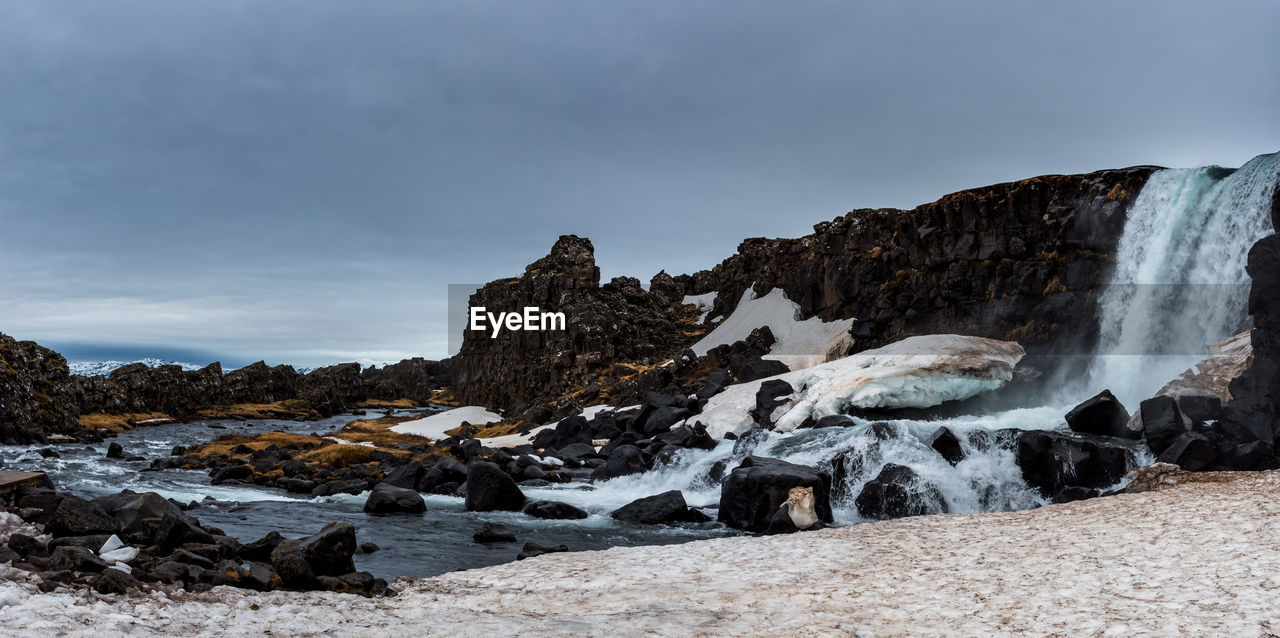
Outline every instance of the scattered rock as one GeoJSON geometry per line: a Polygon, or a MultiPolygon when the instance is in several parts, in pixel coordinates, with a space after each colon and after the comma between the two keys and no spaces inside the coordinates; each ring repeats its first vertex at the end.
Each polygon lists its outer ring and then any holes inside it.
{"type": "Polygon", "coordinates": [[[496,523],[489,523],[487,522],[482,525],[481,529],[474,533],[473,540],[478,543],[500,543],[517,542],[515,535],[511,532],[507,526],[496,523]]]}
{"type": "Polygon", "coordinates": [[[395,486],[384,482],[376,485],[370,493],[362,510],[371,514],[391,514],[400,513],[421,514],[427,510],[425,501],[420,494],[412,489],[395,486]]]}
{"type": "Polygon", "coordinates": [[[1131,416],[1117,398],[1108,389],[1073,408],[1065,417],[1070,430],[1078,433],[1134,439],[1142,438],[1142,431],[1128,428],[1131,416]]]}
{"type": "Polygon", "coordinates": [[[831,477],[827,472],[766,457],[748,456],[722,483],[718,520],[731,527],[759,532],[766,531],[770,525],[770,519],[789,498],[791,487],[813,487],[818,519],[824,523],[833,522],[830,501],[831,477]]]}
{"type": "Polygon", "coordinates": [[[929,446],[936,451],[950,464],[954,466],[964,459],[964,453],[959,438],[948,428],[944,426],[939,428],[933,435],[929,446]]]}
{"type": "Polygon", "coordinates": [[[612,512],[611,517],[617,520],[634,523],[650,525],[663,524],[672,524],[680,522],[692,522],[696,517],[692,517],[682,493],[678,490],[672,490],[660,494],[638,499],[612,512]]]}
{"type": "Polygon", "coordinates": [[[466,488],[465,507],[467,511],[520,511],[524,506],[526,498],[512,478],[493,463],[477,461],[470,464],[466,479],[466,488]]]}
{"type": "Polygon", "coordinates": [[[569,552],[568,547],[562,544],[557,546],[551,547],[541,545],[534,542],[526,542],[522,550],[517,554],[517,560],[522,560],[550,553],[569,552]]]}
{"type": "Polygon", "coordinates": [[[553,501],[534,501],[524,507],[523,513],[540,519],[584,519],[589,516],[588,512],[574,506],[565,503],[553,501]]]}
{"type": "Polygon", "coordinates": [[[280,570],[281,560],[286,557],[294,557],[299,558],[308,565],[314,574],[337,576],[355,571],[352,556],[356,547],[355,529],[350,523],[342,522],[331,523],[315,534],[301,539],[287,539],[281,542],[271,554],[271,562],[280,570]]]}
{"type": "Polygon", "coordinates": [[[944,513],[948,511],[946,503],[937,487],[924,481],[913,469],[897,464],[889,463],[884,466],[876,477],[867,483],[855,501],[859,514],[866,518],[880,520],[937,513],[944,513]]]}

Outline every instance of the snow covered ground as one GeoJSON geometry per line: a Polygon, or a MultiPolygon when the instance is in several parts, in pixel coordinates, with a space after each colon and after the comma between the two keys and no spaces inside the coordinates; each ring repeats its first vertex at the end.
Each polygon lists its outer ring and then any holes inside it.
{"type": "Polygon", "coordinates": [[[738,433],[752,426],[756,394],[762,384],[769,379],[781,379],[797,390],[790,402],[778,409],[775,418],[778,430],[790,431],[811,415],[815,418],[841,413],[848,406],[868,409],[875,408],[932,407],[951,400],[963,400],[1000,387],[1012,379],[1013,370],[1025,353],[1017,343],[957,335],[930,335],[909,338],[892,344],[811,367],[752,382],[733,385],[710,399],[702,412],[689,419],[687,423],[703,422],[711,436],[718,439],[728,432],[738,433]]]}
{"type": "MultiPolygon", "coordinates": [[[[0,581],[0,634],[7,636],[324,636],[640,636],[644,635],[875,636],[940,635],[975,636],[1267,636],[1280,628],[1280,477],[1274,472],[1193,475],[1174,488],[1006,513],[936,515],[773,537],[733,537],[682,544],[547,555],[524,561],[418,581],[399,580],[400,596],[372,600],[324,593],[256,593],[222,587],[204,594],[105,596],[89,592],[38,593],[32,584],[0,581]]],[[[0,579],[12,573],[0,565],[0,579]]]]}
{"type": "Polygon", "coordinates": [[[446,437],[446,432],[460,426],[464,421],[474,425],[481,425],[501,421],[501,415],[491,412],[480,406],[465,406],[433,414],[423,418],[401,423],[390,428],[394,432],[422,436],[432,440],[446,437]]]}
{"type": "Polygon", "coordinates": [[[774,289],[762,297],[757,297],[753,289],[748,288],[730,316],[692,347],[696,355],[703,356],[712,348],[745,339],[757,328],[768,326],[776,339],[776,343],[765,358],[783,362],[792,370],[798,370],[824,362],[833,355],[838,358],[851,343],[849,333],[854,319],[826,322],[816,317],[800,320],[801,313],[798,305],[787,298],[781,289],[774,289]]]}

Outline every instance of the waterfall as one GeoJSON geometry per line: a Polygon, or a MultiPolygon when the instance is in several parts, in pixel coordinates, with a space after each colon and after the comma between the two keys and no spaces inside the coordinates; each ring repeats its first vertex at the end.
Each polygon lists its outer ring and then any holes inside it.
{"type": "Polygon", "coordinates": [[[1100,300],[1098,355],[1088,375],[1089,393],[1108,388],[1130,409],[1156,393],[1163,385],[1208,355],[1208,345],[1249,328],[1247,306],[1249,284],[1245,268],[1248,250],[1257,240],[1273,232],[1269,209],[1280,171],[1280,153],[1259,156],[1237,170],[1212,167],[1161,170],[1152,175],[1130,209],[1116,257],[1115,272],[1100,300]]]}

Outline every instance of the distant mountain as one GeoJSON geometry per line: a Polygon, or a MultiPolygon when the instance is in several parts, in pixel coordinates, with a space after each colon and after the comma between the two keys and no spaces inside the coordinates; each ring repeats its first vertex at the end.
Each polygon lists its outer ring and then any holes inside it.
{"type": "Polygon", "coordinates": [[[182,362],[170,361],[153,358],[146,358],[134,361],[95,361],[69,362],[68,366],[71,374],[86,376],[106,376],[118,368],[134,363],[141,363],[153,368],[165,365],[179,365],[185,370],[199,370],[204,366],[182,362]]]}

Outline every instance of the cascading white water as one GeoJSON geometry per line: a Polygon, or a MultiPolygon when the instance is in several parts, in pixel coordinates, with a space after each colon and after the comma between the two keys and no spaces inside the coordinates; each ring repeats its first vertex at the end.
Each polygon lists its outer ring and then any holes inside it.
{"type": "Polygon", "coordinates": [[[1236,171],[1215,167],[1161,170],[1152,175],[1131,207],[1117,252],[1114,275],[1101,300],[1098,355],[1088,375],[1089,393],[1108,388],[1131,408],[1207,355],[1207,345],[1247,329],[1248,278],[1245,269],[1248,250],[1258,239],[1271,233],[1270,205],[1280,171],[1280,153],[1257,157],[1236,171]]]}

